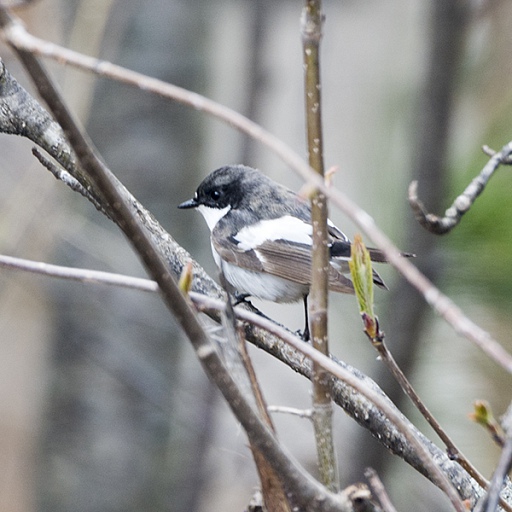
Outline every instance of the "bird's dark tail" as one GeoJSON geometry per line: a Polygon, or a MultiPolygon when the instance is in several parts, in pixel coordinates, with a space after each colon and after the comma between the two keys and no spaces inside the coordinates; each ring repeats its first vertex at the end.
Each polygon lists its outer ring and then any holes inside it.
{"type": "MultiPolygon", "coordinates": [[[[372,261],[380,263],[384,263],[388,262],[387,258],[381,250],[373,248],[368,248],[369,253],[372,261]]],[[[408,258],[415,257],[416,255],[412,253],[402,252],[401,251],[400,256],[408,258]]]]}
{"type": "MultiPolygon", "coordinates": [[[[350,259],[351,255],[351,246],[350,242],[342,241],[336,241],[331,244],[330,249],[330,254],[331,258],[335,258],[350,259]]],[[[388,261],[386,257],[382,251],[378,249],[374,248],[367,248],[369,252],[371,260],[378,263],[385,263],[388,261]]],[[[403,257],[415,257],[415,254],[411,253],[403,252],[399,254],[403,257]]]]}

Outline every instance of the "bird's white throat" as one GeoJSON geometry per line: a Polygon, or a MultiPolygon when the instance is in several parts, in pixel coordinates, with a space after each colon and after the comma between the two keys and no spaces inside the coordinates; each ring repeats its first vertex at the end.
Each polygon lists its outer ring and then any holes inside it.
{"type": "Polygon", "coordinates": [[[220,219],[221,219],[228,213],[232,206],[229,205],[221,209],[214,208],[203,205],[198,205],[197,209],[203,216],[211,232],[220,219]]]}

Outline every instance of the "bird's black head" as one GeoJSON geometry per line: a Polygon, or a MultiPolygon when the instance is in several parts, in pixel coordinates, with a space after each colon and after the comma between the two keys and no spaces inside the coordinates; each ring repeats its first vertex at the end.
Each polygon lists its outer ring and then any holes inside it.
{"type": "Polygon", "coordinates": [[[238,208],[244,201],[254,188],[254,182],[260,180],[263,176],[260,172],[248,167],[241,165],[236,166],[225,166],[214,171],[203,180],[197,189],[193,198],[179,205],[178,208],[193,208],[203,205],[211,208],[222,209],[229,206],[233,209],[238,208]]]}

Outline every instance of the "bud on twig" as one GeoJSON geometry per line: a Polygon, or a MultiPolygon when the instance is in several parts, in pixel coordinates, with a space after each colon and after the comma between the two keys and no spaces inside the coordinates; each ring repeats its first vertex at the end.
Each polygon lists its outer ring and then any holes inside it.
{"type": "Polygon", "coordinates": [[[178,284],[180,290],[186,295],[188,295],[192,287],[193,277],[193,267],[192,262],[188,262],[183,268],[178,284]]]}
{"type": "Polygon", "coordinates": [[[360,312],[362,317],[365,332],[373,343],[381,343],[384,335],[380,332],[378,320],[374,313],[373,306],[373,272],[370,255],[363,242],[361,237],[358,233],[354,238],[351,248],[351,258],[349,265],[356,296],[358,300],[360,312]]]}

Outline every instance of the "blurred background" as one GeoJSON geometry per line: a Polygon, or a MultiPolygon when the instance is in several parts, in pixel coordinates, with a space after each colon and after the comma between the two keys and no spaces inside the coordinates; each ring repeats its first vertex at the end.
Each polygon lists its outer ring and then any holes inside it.
{"type": "MultiPolygon", "coordinates": [[[[157,297],[131,291],[62,281],[0,270],[0,512],[243,511],[258,482],[245,437],[217,391],[208,382],[186,341],[157,297]]],[[[413,220],[406,198],[409,181],[419,179],[419,194],[431,211],[441,214],[488,160],[479,148],[485,143],[498,150],[512,138],[512,3],[505,0],[434,0],[344,1],[324,0],[325,25],[322,46],[323,103],[326,167],[338,166],[335,183],[369,212],[400,247],[417,254],[416,264],[510,351],[512,238],[511,180],[506,168],[500,171],[455,232],[439,239],[423,231],[413,220]]],[[[299,24],[302,1],[148,0],[143,3],[133,0],[41,0],[16,11],[35,35],[199,92],[247,115],[305,155],[302,60],[299,24]]],[[[203,266],[215,277],[207,228],[199,214],[175,209],[208,173],[226,163],[246,163],[297,190],[302,182],[268,150],[221,123],[198,112],[114,82],[47,62],[52,73],[113,172],[203,266]]],[[[426,402],[461,449],[489,478],[499,453],[485,433],[467,419],[475,398],[487,399],[500,415],[511,399],[511,378],[437,318],[391,268],[379,268],[391,291],[377,293],[377,309],[389,347],[426,402]]],[[[0,134],[0,253],[53,263],[144,276],[143,269],[119,231],[82,198],[54,179],[31,155],[29,141],[0,134]]],[[[361,479],[368,464],[379,470],[398,509],[449,510],[447,502],[432,485],[383,449],[339,409],[334,418],[343,487],[361,479]]],[[[330,295],[331,349],[337,356],[373,377],[428,437],[436,438],[399,392],[362,333],[356,303],[352,297],[330,295]]],[[[309,408],[310,388],[306,381],[261,352],[251,350],[269,404],[309,408]]],[[[280,438],[307,468],[317,471],[312,431],[309,421],[280,414],[275,417],[280,438]]],[[[292,329],[302,328],[302,305],[257,305],[292,329]]],[[[0,54],[19,81],[31,91],[30,82],[9,49],[0,42],[0,54]]],[[[358,230],[333,208],[330,218],[351,236],[358,230]]]]}

